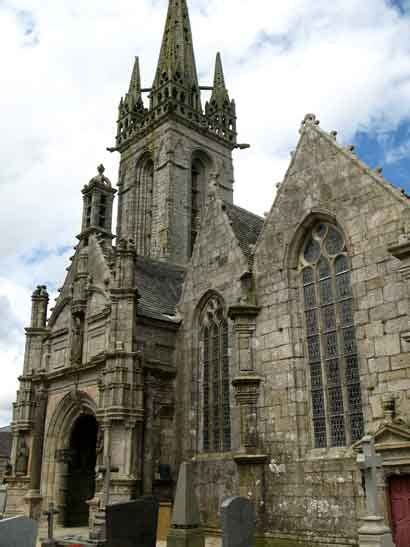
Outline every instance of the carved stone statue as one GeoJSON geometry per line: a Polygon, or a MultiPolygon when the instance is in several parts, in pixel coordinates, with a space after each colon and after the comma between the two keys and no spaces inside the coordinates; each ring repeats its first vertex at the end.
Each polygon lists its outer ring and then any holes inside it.
{"type": "Polygon", "coordinates": [[[72,363],[77,364],[82,364],[83,344],[84,333],[83,330],[83,319],[79,316],[73,316],[73,331],[72,336],[71,355],[71,359],[72,363]]]}
{"type": "Polygon", "coordinates": [[[98,468],[104,465],[104,432],[103,430],[100,426],[98,429],[97,443],[96,446],[96,468],[98,472],[98,468]]]}
{"type": "Polygon", "coordinates": [[[15,470],[16,474],[23,475],[27,475],[29,454],[28,448],[25,441],[23,437],[21,437],[18,444],[17,456],[16,461],[15,470]]]}

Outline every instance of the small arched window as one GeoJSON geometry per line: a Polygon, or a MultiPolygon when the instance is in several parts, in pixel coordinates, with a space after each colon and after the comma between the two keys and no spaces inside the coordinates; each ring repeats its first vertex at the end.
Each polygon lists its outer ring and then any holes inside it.
{"type": "Polygon", "coordinates": [[[341,231],[334,226],[325,222],[318,222],[310,231],[303,246],[300,258],[300,264],[303,292],[306,333],[306,342],[310,373],[311,399],[312,417],[315,447],[346,446],[360,439],[363,435],[363,421],[362,402],[353,308],[353,302],[349,261],[346,251],[345,239],[341,231]]]}
{"type": "Polygon", "coordinates": [[[222,301],[213,295],[207,302],[202,313],[199,327],[200,331],[200,354],[199,363],[200,367],[202,410],[202,442],[203,450],[210,452],[223,452],[231,450],[230,394],[229,349],[228,322],[222,301]]]}

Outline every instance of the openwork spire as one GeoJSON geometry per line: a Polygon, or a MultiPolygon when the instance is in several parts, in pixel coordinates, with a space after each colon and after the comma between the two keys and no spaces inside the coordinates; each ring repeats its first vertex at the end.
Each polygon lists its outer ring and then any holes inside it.
{"type": "Polygon", "coordinates": [[[159,60],[153,87],[158,88],[164,84],[173,81],[182,85],[188,89],[198,88],[198,82],[189,14],[186,0],[169,0],[169,4],[167,18],[160,53],[159,60]]]}

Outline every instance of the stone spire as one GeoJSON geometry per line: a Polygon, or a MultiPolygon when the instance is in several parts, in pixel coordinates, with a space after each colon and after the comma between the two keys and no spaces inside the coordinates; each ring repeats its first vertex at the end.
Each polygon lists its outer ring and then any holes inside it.
{"type": "Polygon", "coordinates": [[[161,47],[160,54],[152,91],[151,100],[154,107],[163,100],[170,98],[180,101],[182,95],[190,107],[197,111],[201,111],[198,79],[193,44],[189,14],[186,0],[169,0],[168,13],[161,47]]]}
{"type": "Polygon", "coordinates": [[[152,87],[148,89],[141,86],[141,82],[138,57],[136,58],[129,89],[125,97],[121,98],[117,123],[116,147],[108,150],[117,150],[121,152],[143,135],[171,118],[191,127],[196,126],[200,131],[234,149],[237,143],[236,122],[236,109],[234,101],[230,100],[225,83],[220,54],[217,55],[213,87],[199,85],[187,0],[169,0],[167,17],[158,62],[152,87]],[[213,92],[204,114],[201,99],[201,90],[212,90],[213,92]],[[143,93],[149,93],[149,108],[145,108],[142,98],[143,93]]]}
{"type": "Polygon", "coordinates": [[[143,110],[143,105],[141,93],[141,83],[140,70],[139,57],[135,57],[135,60],[128,93],[126,96],[128,103],[129,109],[132,111],[136,109],[140,110],[141,106],[143,110]]]}
{"type": "Polygon", "coordinates": [[[142,99],[141,88],[141,82],[139,57],[135,57],[134,65],[130,82],[129,89],[125,96],[120,99],[117,127],[117,145],[123,140],[132,135],[136,129],[138,129],[146,112],[142,99]]]}
{"type": "Polygon", "coordinates": [[[206,116],[209,121],[212,128],[218,135],[225,138],[229,138],[232,142],[236,142],[236,107],[235,102],[230,100],[227,88],[226,88],[221,56],[218,51],[216,58],[214,77],[213,91],[211,97],[210,102],[205,104],[205,112],[206,116]]]}
{"type": "Polygon", "coordinates": [[[211,102],[216,101],[218,105],[224,106],[223,105],[226,100],[229,104],[229,97],[225,82],[224,74],[222,64],[221,56],[218,51],[216,58],[214,77],[213,92],[211,98],[211,102]]]}

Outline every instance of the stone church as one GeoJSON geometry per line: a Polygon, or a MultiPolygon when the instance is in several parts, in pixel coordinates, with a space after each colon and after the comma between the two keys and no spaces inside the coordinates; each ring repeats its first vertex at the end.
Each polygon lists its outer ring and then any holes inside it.
{"type": "Polygon", "coordinates": [[[136,58],[129,89],[120,102],[114,152],[121,154],[117,190],[100,167],[96,176],[83,188],[83,218],[77,245],[54,309],[48,310],[48,289],[40,285],[33,293],[24,364],[12,421],[13,445],[8,475],[9,515],[25,513],[36,518],[54,501],[61,526],[96,526],[106,495],[101,467],[112,466],[109,494],[111,503],[149,493],[171,503],[180,462],[193,461],[203,526],[208,535],[218,535],[220,501],[232,495],[250,496],[257,509],[258,545],[355,546],[365,509],[362,476],[356,460],[363,434],[370,433],[383,460],[377,493],[398,547],[408,547],[410,534],[410,206],[409,197],[355,157],[354,150],[337,144],[336,132],[325,133],[314,115],[308,114],[300,127],[300,138],[270,212],[264,219],[234,204],[232,150],[246,146],[237,143],[236,106],[226,87],[221,58],[217,54],[213,87],[202,87],[198,80],[187,0],[170,0],[155,79],[149,90],[142,87],[136,58]],[[118,212],[115,233],[111,227],[114,198],[118,212]],[[203,104],[201,91],[211,91],[210,100],[203,104]]]}

